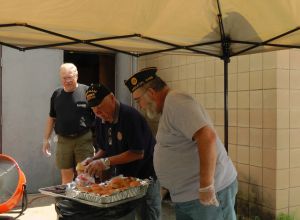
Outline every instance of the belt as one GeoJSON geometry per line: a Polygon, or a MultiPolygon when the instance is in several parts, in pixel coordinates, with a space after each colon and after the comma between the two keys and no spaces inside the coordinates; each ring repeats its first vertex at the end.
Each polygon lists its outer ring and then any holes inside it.
{"type": "Polygon", "coordinates": [[[89,132],[90,130],[91,129],[88,129],[81,131],[77,133],[65,135],[59,135],[65,138],[76,138],[81,136],[89,132]]]}

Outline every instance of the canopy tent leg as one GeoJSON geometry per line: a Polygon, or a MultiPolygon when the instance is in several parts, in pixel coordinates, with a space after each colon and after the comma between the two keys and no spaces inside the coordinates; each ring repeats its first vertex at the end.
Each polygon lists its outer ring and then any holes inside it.
{"type": "Polygon", "coordinates": [[[230,55],[229,51],[230,47],[230,41],[229,39],[225,39],[222,43],[223,52],[223,56],[222,58],[224,62],[224,145],[227,152],[228,152],[228,65],[230,61],[230,55]]]}

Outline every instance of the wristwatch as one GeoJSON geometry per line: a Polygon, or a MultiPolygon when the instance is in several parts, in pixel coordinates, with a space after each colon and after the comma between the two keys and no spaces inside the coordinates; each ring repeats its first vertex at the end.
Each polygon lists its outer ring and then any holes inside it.
{"type": "Polygon", "coordinates": [[[108,170],[110,167],[110,162],[109,158],[101,158],[101,162],[102,162],[105,168],[105,170],[108,170]]]}

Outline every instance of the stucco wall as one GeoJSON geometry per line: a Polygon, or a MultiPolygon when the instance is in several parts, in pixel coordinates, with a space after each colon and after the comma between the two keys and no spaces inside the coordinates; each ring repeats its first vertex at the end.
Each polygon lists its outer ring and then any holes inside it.
{"type": "Polygon", "coordinates": [[[116,82],[115,89],[115,94],[119,101],[120,101],[125,104],[131,105],[131,96],[129,91],[126,87],[123,80],[127,80],[130,76],[136,72],[137,60],[137,59],[131,56],[119,53],[116,55],[115,70],[116,70],[115,77],[115,84],[116,82]]]}
{"type": "Polygon", "coordinates": [[[36,192],[40,187],[54,185],[60,183],[59,171],[55,168],[54,157],[47,158],[42,155],[41,151],[41,147],[46,119],[49,111],[49,101],[54,88],[60,85],[58,74],[58,69],[63,60],[63,51],[42,49],[24,52],[20,52],[16,50],[5,47],[3,47],[2,60],[2,89],[2,113],[2,130],[3,134],[2,149],[3,153],[12,156],[18,163],[26,175],[27,181],[27,188],[29,192],[36,192]]]}

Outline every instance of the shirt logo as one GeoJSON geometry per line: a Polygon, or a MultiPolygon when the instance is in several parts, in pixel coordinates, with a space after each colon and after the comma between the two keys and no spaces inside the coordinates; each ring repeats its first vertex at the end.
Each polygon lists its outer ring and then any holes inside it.
{"type": "Polygon", "coordinates": [[[77,103],[77,107],[87,108],[85,107],[87,106],[86,103],[77,103]]]}

